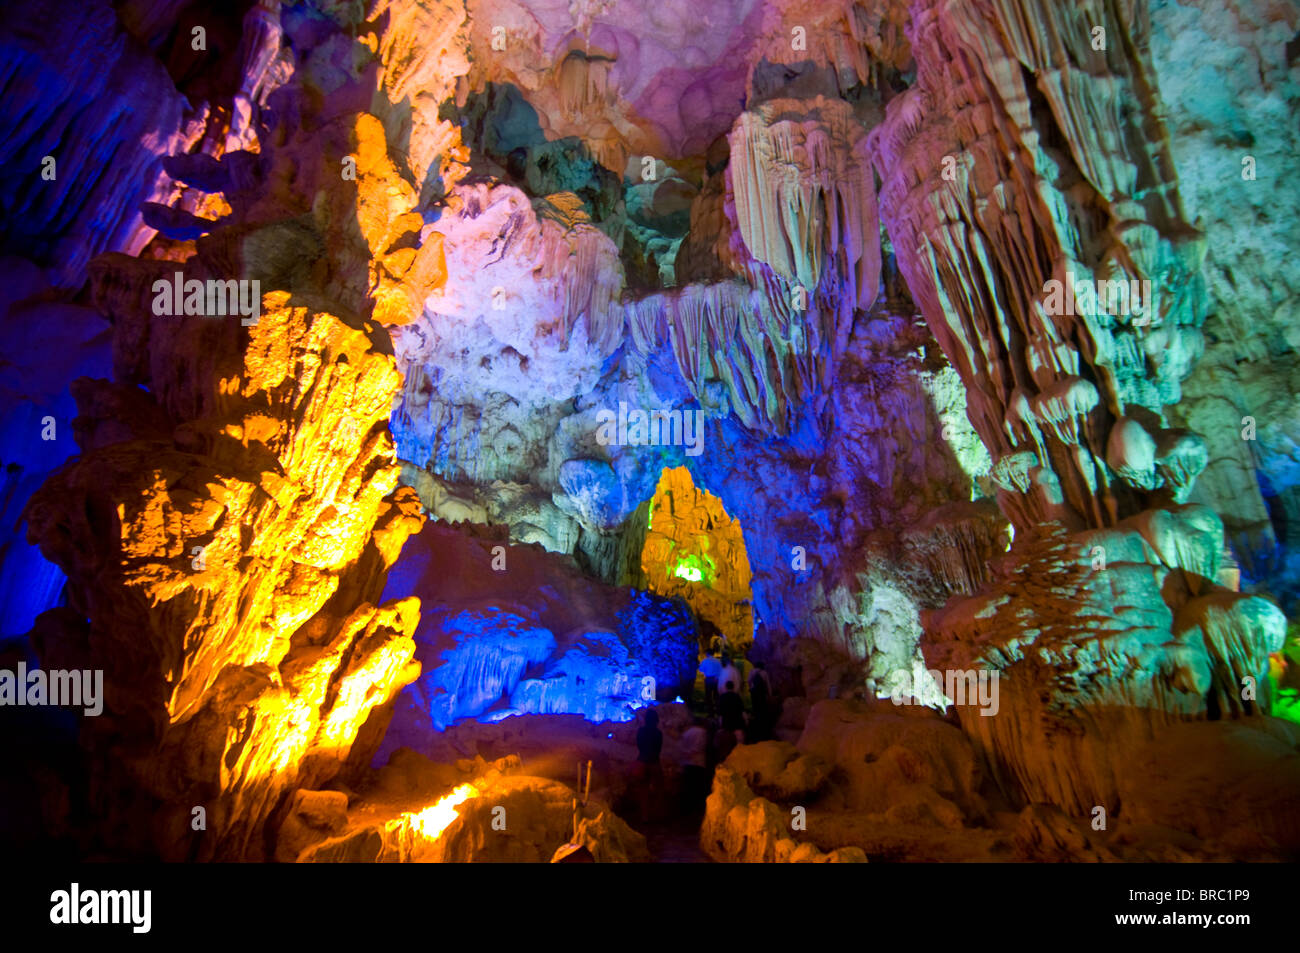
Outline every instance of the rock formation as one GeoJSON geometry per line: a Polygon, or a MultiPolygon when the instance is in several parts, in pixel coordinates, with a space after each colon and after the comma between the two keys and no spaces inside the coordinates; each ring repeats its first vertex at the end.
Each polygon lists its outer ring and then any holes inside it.
{"type": "Polygon", "coordinates": [[[0,401],[5,471],[0,511],[0,665],[103,671],[103,715],[26,714],[68,757],[15,756],[38,781],[30,794],[0,785],[0,816],[39,812],[40,835],[103,859],[335,861],[637,861],[660,851],[632,770],[649,709],[661,720],[665,796],[690,798],[701,651],[719,634],[745,672],[763,663],[772,707],[750,696],[750,730],[700,798],[698,851],[726,861],[1292,859],[1300,848],[1298,768],[1300,527],[1300,278],[1294,266],[1298,12],[1235,0],[731,0],[715,8],[521,0],[263,0],[230,6],[28,0],[0,29],[0,215],[0,401]]]}
{"type": "MultiPolygon", "coordinates": [[[[75,423],[83,455],[56,473],[27,505],[29,532],[70,577],[77,610],[90,626],[60,614],[36,639],[50,665],[106,671],[108,720],[149,728],[113,761],[158,801],[206,807],[218,836],[205,838],[199,855],[254,856],[261,823],[286,788],[327,778],[339,770],[361,725],[411,677],[416,600],[376,607],[384,573],[421,519],[410,490],[394,493],[399,472],[385,425],[398,380],[391,357],[375,350],[368,335],[330,315],[291,305],[284,293],[272,293],[241,354],[238,323],[221,330],[201,316],[172,337],[171,368],[180,387],[162,407],[123,385],[87,381],[74,388],[81,412],[75,423]]],[[[182,831],[184,818],[163,820],[159,847],[170,856],[186,856],[182,831]]]]}

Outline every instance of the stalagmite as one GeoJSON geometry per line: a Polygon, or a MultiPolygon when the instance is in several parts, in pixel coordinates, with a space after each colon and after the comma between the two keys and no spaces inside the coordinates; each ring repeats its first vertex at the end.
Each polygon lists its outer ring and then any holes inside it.
{"type": "MultiPolygon", "coordinates": [[[[184,385],[154,390],[168,412],[187,422],[174,436],[158,427],[163,413],[122,415],[111,440],[90,442],[80,460],[60,473],[28,505],[29,532],[74,581],[91,622],[84,654],[67,661],[109,670],[108,721],[142,719],[152,727],[142,749],[118,753],[107,778],[132,771],[155,797],[216,798],[222,819],[201,848],[207,857],[258,856],[261,828],[279,795],[300,782],[310,786],[337,773],[362,723],[411,679],[417,599],[376,607],[384,572],[419,521],[402,492],[393,497],[398,471],[384,423],[399,380],[390,357],[374,351],[365,333],[327,314],[292,307],[283,292],[269,295],[245,353],[236,347],[237,320],[200,335],[202,316],[188,319],[192,333],[165,337],[160,318],[153,343],[161,357],[166,339],[184,385]],[[116,513],[113,535],[86,549],[67,545],[69,534],[91,536],[103,513],[116,513]]],[[[79,390],[87,423],[122,403],[114,395],[121,386],[89,381],[79,390]]],[[[167,857],[188,851],[164,818],[153,835],[167,857]]],[[[51,637],[48,650],[60,658],[72,643],[51,637]]]]}
{"type": "Polygon", "coordinates": [[[1234,713],[1257,710],[1259,706],[1259,687],[1264,681],[1268,654],[1281,650],[1286,632],[1286,619],[1278,608],[1266,600],[1237,593],[1218,592],[1190,601],[1175,619],[1175,630],[1182,637],[1199,631],[1212,662],[1213,691],[1220,711],[1234,713]]]}

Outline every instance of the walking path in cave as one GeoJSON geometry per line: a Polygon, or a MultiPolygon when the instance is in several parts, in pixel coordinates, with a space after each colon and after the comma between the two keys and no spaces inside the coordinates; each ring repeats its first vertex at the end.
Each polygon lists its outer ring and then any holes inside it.
{"type": "Polygon", "coordinates": [[[711,859],[701,848],[699,843],[701,816],[688,817],[676,816],[663,821],[638,824],[636,829],[646,837],[647,845],[655,863],[711,863],[711,859]]]}

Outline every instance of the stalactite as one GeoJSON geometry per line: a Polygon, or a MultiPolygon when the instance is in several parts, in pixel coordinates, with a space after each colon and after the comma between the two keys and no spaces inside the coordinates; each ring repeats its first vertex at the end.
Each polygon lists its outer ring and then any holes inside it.
{"type": "Polygon", "coordinates": [[[730,137],[732,156],[731,169],[739,228],[752,254],[790,282],[798,282],[810,295],[830,267],[843,282],[849,302],[866,309],[875,298],[880,269],[874,189],[862,127],[854,121],[848,103],[819,97],[807,102],[780,99],[763,104],[757,111],[742,114],[730,137]]]}
{"type": "Polygon", "coordinates": [[[1034,439],[1041,465],[1053,468],[1076,519],[1097,527],[1127,514],[1116,510],[1104,477],[1107,427],[1101,405],[1118,418],[1132,402],[1156,411],[1177,398],[1177,378],[1188,369],[1185,359],[1159,362],[1153,375],[1141,347],[1143,328],[1192,328],[1203,319],[1195,273],[1203,247],[1182,215],[1157,106],[1150,96],[1146,46],[1112,43],[1101,53],[1089,48],[1090,26],[1106,24],[1112,35],[1142,34],[1141,11],[1125,7],[1115,15],[1100,8],[1070,12],[1059,29],[1046,5],[995,3],[986,8],[939,0],[914,9],[911,38],[918,65],[918,85],[889,104],[886,122],[872,133],[871,144],[883,183],[881,202],[903,272],[927,319],[973,391],[970,417],[996,457],[1016,449],[1018,437],[1034,439]],[[1080,376],[1096,388],[1081,432],[1076,414],[1056,405],[1080,376]],[[1048,424],[1045,433],[1028,424],[1026,399],[1039,423],[1048,424]],[[1126,96],[1138,105],[1132,113],[1117,109],[1126,96]],[[1130,287],[1149,287],[1133,300],[1130,287]],[[1078,351],[1060,344],[1078,340],[1078,351]],[[1034,99],[1046,97],[1047,113],[1034,99]]]}

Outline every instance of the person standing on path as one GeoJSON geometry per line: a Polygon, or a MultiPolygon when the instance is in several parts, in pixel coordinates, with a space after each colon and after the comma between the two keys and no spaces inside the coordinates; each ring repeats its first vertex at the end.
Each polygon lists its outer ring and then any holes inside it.
{"type": "Polygon", "coordinates": [[[722,671],[722,665],[714,655],[713,649],[709,649],[705,658],[699,665],[699,671],[704,677],[705,688],[704,701],[706,709],[710,715],[715,714],[718,692],[718,681],[722,671]]]}
{"type": "Polygon", "coordinates": [[[658,819],[663,790],[663,777],[660,759],[663,743],[663,734],[658,726],[659,716],[653,707],[646,711],[644,723],[637,731],[636,738],[638,753],[633,775],[638,791],[642,822],[658,819]]]}

